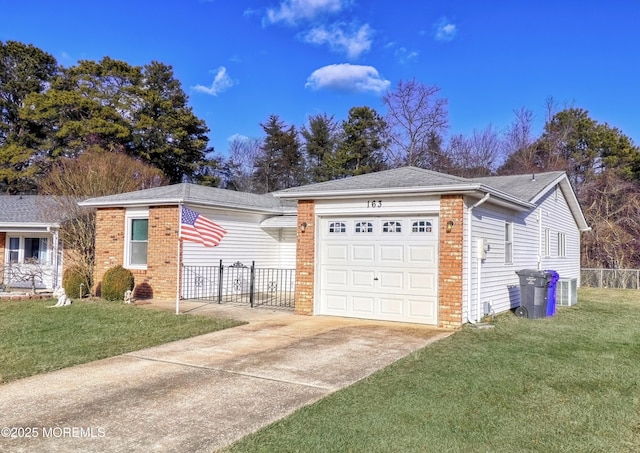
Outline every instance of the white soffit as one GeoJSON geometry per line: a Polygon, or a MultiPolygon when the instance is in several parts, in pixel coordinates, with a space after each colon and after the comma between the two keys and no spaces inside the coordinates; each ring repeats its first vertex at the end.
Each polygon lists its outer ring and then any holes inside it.
{"type": "Polygon", "coordinates": [[[266,219],[260,223],[260,228],[297,228],[297,216],[274,216],[266,219]]]}

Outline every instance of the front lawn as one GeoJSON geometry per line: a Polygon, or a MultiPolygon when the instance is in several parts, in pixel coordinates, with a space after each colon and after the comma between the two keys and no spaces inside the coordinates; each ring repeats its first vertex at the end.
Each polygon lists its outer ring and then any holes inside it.
{"type": "Polygon", "coordinates": [[[360,382],[298,411],[291,416],[239,441],[228,450],[235,452],[568,452],[640,452],[640,291],[580,289],[579,305],[561,308],[555,317],[536,320],[517,318],[509,313],[497,317],[494,329],[483,330],[467,327],[446,339],[425,348],[360,382]]]}
{"type": "Polygon", "coordinates": [[[96,301],[78,302],[66,307],[47,308],[55,304],[55,300],[39,301],[0,301],[0,383],[124,353],[168,342],[235,326],[241,324],[235,321],[215,319],[210,317],[172,314],[114,302],[96,301]]]}

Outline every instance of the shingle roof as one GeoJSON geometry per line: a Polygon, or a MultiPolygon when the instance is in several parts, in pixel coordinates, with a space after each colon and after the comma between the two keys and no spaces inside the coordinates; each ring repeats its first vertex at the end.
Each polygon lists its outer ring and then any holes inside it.
{"type": "Polygon", "coordinates": [[[53,197],[30,195],[0,195],[0,224],[8,224],[25,225],[37,223],[54,225],[58,223],[62,217],[57,209],[56,211],[53,197]]]}
{"type": "Polygon", "coordinates": [[[320,193],[394,188],[406,188],[432,186],[447,186],[464,184],[470,182],[467,179],[414,167],[404,167],[394,169],[339,179],[287,189],[275,192],[277,196],[302,192],[307,193],[320,193]]]}
{"type": "Polygon", "coordinates": [[[463,178],[414,167],[403,167],[395,169],[351,177],[282,190],[274,193],[278,196],[286,198],[295,198],[299,194],[312,195],[329,195],[333,193],[362,192],[373,190],[396,190],[443,189],[469,190],[480,189],[481,185],[491,188],[524,202],[530,202],[551,183],[562,176],[564,172],[554,172],[537,174],[533,180],[531,174],[511,176],[499,176],[479,178],[463,178]]]}
{"type": "Polygon", "coordinates": [[[561,178],[566,173],[559,171],[545,173],[517,175],[484,177],[480,178],[473,178],[473,181],[480,183],[511,195],[522,200],[530,202],[534,200],[542,191],[555,181],[561,178]]]}
{"type": "Polygon", "coordinates": [[[210,206],[216,206],[245,209],[252,209],[277,212],[295,209],[295,203],[278,199],[270,194],[257,194],[240,192],[192,184],[183,183],[107,196],[94,198],[83,201],[79,205],[86,206],[124,206],[136,204],[186,203],[210,206]]]}

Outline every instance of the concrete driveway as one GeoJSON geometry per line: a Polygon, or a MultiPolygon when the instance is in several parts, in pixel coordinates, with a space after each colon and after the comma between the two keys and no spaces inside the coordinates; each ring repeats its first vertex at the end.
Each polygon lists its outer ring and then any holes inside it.
{"type": "MultiPolygon", "coordinates": [[[[446,336],[452,332],[416,325],[356,320],[344,318],[299,316],[275,310],[182,303],[181,311],[247,320],[246,325],[171,343],[0,385],[0,451],[23,452],[134,452],[208,452],[215,451],[254,431],[363,378],[420,348],[446,336]]],[[[149,308],[173,310],[173,305],[153,304],[149,308]]]]}

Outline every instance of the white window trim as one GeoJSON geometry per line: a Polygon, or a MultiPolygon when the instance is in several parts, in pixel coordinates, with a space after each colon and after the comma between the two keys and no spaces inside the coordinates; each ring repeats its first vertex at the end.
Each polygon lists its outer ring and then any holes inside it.
{"type": "Polygon", "coordinates": [[[402,220],[397,219],[395,220],[385,220],[382,224],[380,228],[381,233],[385,235],[388,234],[402,234],[403,230],[403,224],[402,220]]]}
{"type": "Polygon", "coordinates": [[[433,232],[433,226],[431,221],[427,220],[411,220],[411,234],[428,234],[433,232]],[[424,229],[423,232],[419,230],[424,229]]]}
{"type": "Polygon", "coordinates": [[[328,223],[328,233],[332,235],[335,234],[346,234],[347,230],[347,225],[346,221],[340,220],[336,220],[338,221],[332,221],[328,223]]]}
{"type": "Polygon", "coordinates": [[[362,234],[373,234],[374,230],[374,226],[373,222],[366,220],[362,220],[364,221],[356,221],[354,225],[354,232],[359,235],[362,234]],[[360,228],[360,231],[358,231],[358,228],[360,228]]]}
{"type": "MultiPolygon", "coordinates": [[[[147,264],[142,265],[138,264],[130,264],[131,242],[131,236],[132,232],[131,230],[132,220],[137,219],[144,219],[149,220],[149,212],[148,208],[141,209],[137,208],[135,209],[127,209],[125,216],[125,229],[124,260],[123,267],[128,269],[145,270],[147,269],[148,261],[148,255],[147,258],[147,264]]],[[[147,241],[148,245],[149,241],[147,241]]]]}
{"type": "Polygon", "coordinates": [[[5,250],[5,257],[4,262],[7,264],[11,264],[10,259],[10,254],[12,250],[10,247],[10,238],[18,238],[18,256],[17,265],[24,265],[25,264],[25,238],[38,239],[46,239],[47,243],[46,252],[46,259],[42,262],[37,263],[42,266],[51,266],[53,263],[53,258],[54,252],[53,247],[53,243],[51,235],[46,233],[6,233],[5,250]]]}
{"type": "Polygon", "coordinates": [[[546,228],[544,232],[544,256],[548,258],[549,257],[551,256],[551,233],[550,229],[546,228]]]}
{"type": "Polygon", "coordinates": [[[513,227],[513,222],[505,222],[505,233],[504,237],[505,255],[505,264],[513,264],[513,257],[514,253],[513,248],[513,238],[514,234],[513,227]]]}
{"type": "Polygon", "coordinates": [[[558,245],[557,256],[562,258],[566,257],[566,234],[559,231],[558,236],[558,245]]]}

